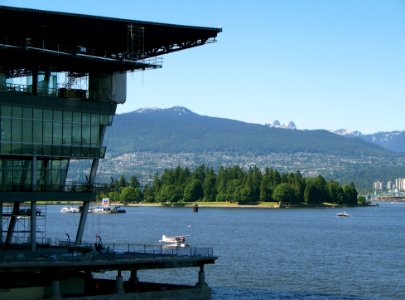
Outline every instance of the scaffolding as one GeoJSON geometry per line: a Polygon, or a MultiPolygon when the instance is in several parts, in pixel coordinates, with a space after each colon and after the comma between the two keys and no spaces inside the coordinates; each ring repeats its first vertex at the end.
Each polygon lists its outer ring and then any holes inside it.
{"type": "MultiPolygon", "coordinates": [[[[12,219],[14,218],[16,222],[15,223],[12,237],[11,244],[19,244],[30,243],[31,227],[31,208],[30,204],[26,203],[21,203],[18,213],[13,212],[13,205],[9,205],[5,204],[3,207],[2,216],[2,237],[1,241],[5,241],[7,236],[8,230],[12,219]]],[[[47,205],[37,205],[36,218],[37,219],[36,226],[36,241],[43,244],[46,239],[46,219],[47,205]]]]}
{"type": "Polygon", "coordinates": [[[131,24],[129,25],[128,26],[128,49],[127,51],[129,58],[135,60],[133,61],[143,60],[145,57],[144,39],[145,37],[145,28],[142,26],[136,26],[132,24],[131,24]]]}

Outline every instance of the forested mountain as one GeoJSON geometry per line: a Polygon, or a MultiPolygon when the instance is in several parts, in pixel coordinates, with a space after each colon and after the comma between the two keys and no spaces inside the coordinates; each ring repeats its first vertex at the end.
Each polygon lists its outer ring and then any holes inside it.
{"type": "Polygon", "coordinates": [[[108,152],[114,156],[125,153],[149,151],[154,152],[176,153],[180,152],[199,153],[208,152],[253,153],[261,154],[270,153],[310,153],[357,156],[371,156],[389,155],[388,151],[377,145],[372,144],[357,138],[348,138],[337,135],[324,130],[293,130],[278,128],[221,118],[198,115],[183,107],[174,107],[169,109],[144,109],[122,114],[116,115],[112,127],[108,129],[106,140],[108,152]]]}
{"type": "Polygon", "coordinates": [[[395,152],[405,153],[405,131],[393,131],[389,132],[380,132],[372,134],[364,135],[361,136],[362,139],[369,142],[379,145],[385,148],[395,152]]]}
{"type": "MultiPolygon", "coordinates": [[[[175,107],[168,109],[143,109],[128,113],[116,115],[112,127],[108,129],[105,141],[107,148],[107,156],[100,164],[97,176],[97,182],[110,182],[112,177],[117,178],[122,175],[129,177],[136,174],[142,185],[149,184],[154,178],[154,174],[161,174],[166,168],[187,167],[192,170],[202,164],[215,169],[237,165],[246,170],[255,165],[262,170],[268,167],[284,173],[300,171],[306,177],[324,176],[328,180],[336,180],[343,184],[349,184],[353,181],[360,190],[372,190],[374,180],[386,181],[405,176],[405,155],[387,150],[380,146],[369,143],[358,137],[346,137],[323,130],[298,130],[278,128],[226,119],[198,115],[183,107],[175,107]]],[[[69,180],[82,181],[83,170],[91,167],[80,161],[73,161],[70,167],[69,180]]]]}

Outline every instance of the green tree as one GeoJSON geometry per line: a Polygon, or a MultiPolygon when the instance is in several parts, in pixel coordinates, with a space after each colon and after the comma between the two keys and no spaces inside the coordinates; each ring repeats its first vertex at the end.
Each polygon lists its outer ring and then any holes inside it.
{"type": "Polygon", "coordinates": [[[130,177],[130,184],[129,184],[131,187],[138,188],[140,187],[140,184],[136,176],[135,177],[134,175],[130,177]]]}
{"type": "Polygon", "coordinates": [[[116,191],[113,191],[108,193],[108,198],[113,202],[119,202],[120,200],[120,192],[116,191]]]}
{"type": "Polygon", "coordinates": [[[118,185],[120,188],[124,188],[124,187],[128,186],[128,182],[126,180],[125,176],[122,175],[122,177],[121,175],[118,181],[118,185]]]}
{"type": "Polygon", "coordinates": [[[174,185],[163,185],[156,196],[156,200],[162,203],[168,202],[172,203],[176,203],[177,202],[183,198],[183,190],[181,187],[174,185]]]}
{"type": "Polygon", "coordinates": [[[334,203],[340,204],[344,204],[346,201],[346,196],[341,186],[338,182],[331,180],[330,179],[327,183],[328,194],[329,200],[330,201],[334,203]]]}
{"type": "Polygon", "coordinates": [[[357,203],[360,205],[365,205],[366,203],[366,198],[363,196],[359,196],[357,200],[357,203]]]}
{"type": "Polygon", "coordinates": [[[273,191],[270,184],[270,179],[264,176],[260,186],[260,201],[271,201],[273,200],[272,195],[273,191]]]}
{"type": "Polygon", "coordinates": [[[343,189],[345,196],[345,203],[343,204],[352,205],[357,205],[357,198],[358,194],[354,184],[352,181],[352,183],[343,187],[343,189]]]}
{"type": "Polygon", "coordinates": [[[143,193],[143,198],[145,202],[151,203],[156,202],[155,195],[153,187],[152,187],[148,185],[147,184],[144,188],[143,193]]]}
{"type": "Polygon", "coordinates": [[[206,173],[203,184],[203,195],[204,193],[203,199],[206,201],[214,201],[216,196],[216,191],[215,187],[216,183],[216,175],[213,169],[211,167],[206,173]]]}
{"type": "Polygon", "coordinates": [[[241,182],[240,181],[236,179],[233,179],[228,182],[226,193],[226,201],[235,202],[236,202],[235,197],[236,196],[237,198],[237,193],[238,193],[241,186],[241,182]]]}
{"type": "Polygon", "coordinates": [[[248,201],[251,203],[255,202],[257,203],[260,199],[260,189],[263,176],[262,175],[260,169],[256,166],[252,167],[254,168],[250,168],[245,177],[245,182],[244,184],[246,192],[249,188],[249,197],[252,198],[248,201]]]}
{"type": "Polygon", "coordinates": [[[273,193],[273,199],[280,202],[291,203],[295,203],[297,199],[296,196],[296,192],[294,188],[291,184],[287,183],[279,183],[281,184],[277,185],[273,193]]]}
{"type": "Polygon", "coordinates": [[[192,173],[192,178],[200,180],[201,182],[205,182],[204,181],[206,175],[207,169],[205,166],[205,165],[199,165],[192,173]]]}
{"type": "Polygon", "coordinates": [[[196,201],[201,200],[203,197],[203,187],[202,182],[198,179],[191,179],[187,185],[185,186],[184,191],[183,200],[187,202],[196,201]]]}
{"type": "Polygon", "coordinates": [[[258,198],[256,196],[254,191],[250,186],[246,185],[242,186],[238,186],[235,190],[233,199],[240,204],[255,204],[258,202],[258,198]]]}
{"type": "Polygon", "coordinates": [[[329,197],[328,193],[327,184],[326,180],[320,175],[313,179],[313,184],[315,184],[318,190],[319,196],[319,202],[317,203],[325,202],[329,201],[329,197]]]}
{"type": "Polygon", "coordinates": [[[123,188],[120,194],[120,201],[124,203],[129,203],[140,202],[143,200],[143,196],[142,193],[139,188],[131,187],[133,186],[129,186],[123,188]]]}
{"type": "Polygon", "coordinates": [[[304,191],[304,199],[305,203],[310,204],[318,204],[322,202],[322,194],[318,186],[318,185],[313,182],[309,181],[307,184],[304,191]]]}

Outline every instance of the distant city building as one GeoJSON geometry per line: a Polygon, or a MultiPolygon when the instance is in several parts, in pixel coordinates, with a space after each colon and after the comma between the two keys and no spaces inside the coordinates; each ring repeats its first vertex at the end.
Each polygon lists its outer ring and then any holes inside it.
{"type": "Polygon", "coordinates": [[[383,189],[383,183],[380,181],[376,181],[373,183],[373,187],[375,191],[382,191],[383,189]]]}
{"type": "Polygon", "coordinates": [[[391,191],[395,189],[395,185],[393,181],[389,180],[386,185],[386,187],[387,191],[391,191]]]}
{"type": "Polygon", "coordinates": [[[395,181],[395,185],[397,190],[400,191],[405,191],[405,178],[397,178],[395,181]]]}

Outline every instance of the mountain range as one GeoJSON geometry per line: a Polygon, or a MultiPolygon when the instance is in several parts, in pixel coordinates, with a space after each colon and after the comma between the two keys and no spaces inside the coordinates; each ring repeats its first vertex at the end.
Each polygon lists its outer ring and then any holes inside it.
{"type": "Polygon", "coordinates": [[[383,147],[394,152],[405,153],[405,131],[378,132],[373,134],[367,134],[365,135],[358,131],[352,131],[348,130],[340,129],[341,130],[335,131],[335,133],[349,137],[358,137],[366,141],[383,147]]]}
{"type": "MultiPolygon", "coordinates": [[[[256,165],[260,168],[271,167],[284,173],[300,171],[304,176],[314,176],[321,175],[328,179],[336,180],[343,184],[353,182],[361,191],[370,191],[375,180],[386,181],[405,176],[405,154],[397,152],[405,152],[404,132],[378,133],[368,136],[342,129],[337,134],[326,130],[300,130],[293,126],[282,126],[274,122],[270,125],[253,124],[229,119],[205,116],[195,113],[184,107],[175,107],[166,109],[150,108],[115,115],[113,124],[107,131],[105,142],[107,149],[106,159],[102,160],[96,177],[97,182],[109,182],[112,177],[136,175],[144,186],[153,180],[154,174],[161,174],[165,168],[174,168],[178,165],[192,169],[202,164],[214,167],[236,165],[246,168],[256,165]]],[[[90,167],[82,161],[73,161],[68,180],[77,181],[81,179],[83,170],[90,167]]]]}
{"type": "Polygon", "coordinates": [[[205,116],[197,114],[184,107],[174,107],[167,109],[141,109],[131,112],[116,115],[112,126],[107,132],[107,142],[108,150],[113,156],[125,153],[150,151],[170,153],[187,152],[198,153],[218,151],[233,153],[312,153],[338,155],[363,156],[374,155],[372,156],[388,155],[389,151],[376,143],[382,139],[373,139],[366,136],[350,138],[332,133],[326,130],[291,130],[281,127],[247,123],[229,119],[205,116]]]}

